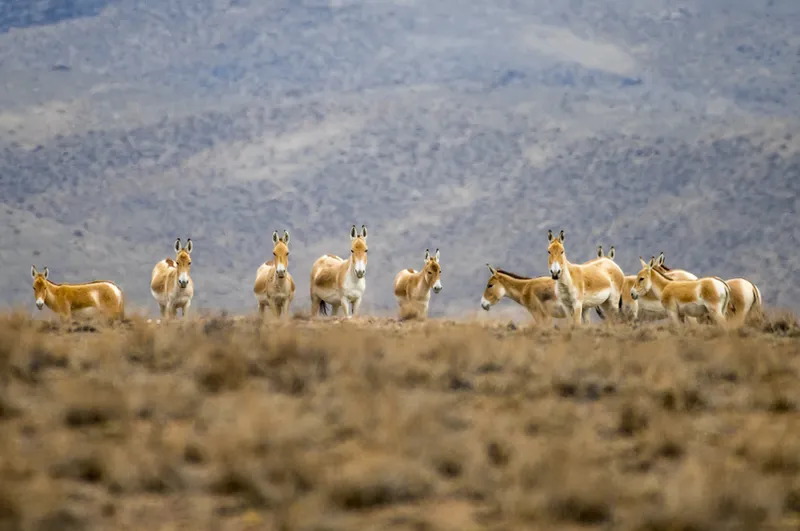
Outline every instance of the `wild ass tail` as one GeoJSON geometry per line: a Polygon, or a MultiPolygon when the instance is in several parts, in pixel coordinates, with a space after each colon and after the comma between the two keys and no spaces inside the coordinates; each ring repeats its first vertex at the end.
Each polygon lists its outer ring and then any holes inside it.
{"type": "Polygon", "coordinates": [[[754,302],[753,306],[760,312],[763,308],[761,294],[759,288],[755,284],[751,282],[753,288],[754,302]]]}
{"type": "Polygon", "coordinates": [[[319,310],[321,314],[327,316],[328,314],[327,306],[325,302],[326,301],[320,300],[319,305],[319,310]]]}
{"type": "Polygon", "coordinates": [[[722,308],[724,317],[729,314],[736,314],[736,309],[731,298],[731,291],[730,287],[727,282],[723,279],[719,277],[713,277],[723,283],[725,290],[725,298],[724,303],[722,308]]]}

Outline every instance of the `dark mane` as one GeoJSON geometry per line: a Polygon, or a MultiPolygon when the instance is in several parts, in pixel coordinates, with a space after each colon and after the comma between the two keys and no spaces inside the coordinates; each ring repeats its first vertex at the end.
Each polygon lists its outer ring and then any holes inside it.
{"type": "Polygon", "coordinates": [[[659,267],[665,270],[666,271],[671,271],[671,268],[670,268],[663,264],[662,263],[659,267]]]}
{"type": "Polygon", "coordinates": [[[72,286],[87,285],[103,283],[112,284],[120,288],[117,284],[111,281],[101,280],[94,280],[92,281],[73,284],[56,283],[48,279],[44,279],[50,284],[56,286],[72,286]]]}
{"type": "Polygon", "coordinates": [[[515,279],[524,280],[529,280],[532,278],[530,277],[526,277],[500,269],[496,269],[497,273],[500,273],[515,279]]]}
{"type": "Polygon", "coordinates": [[[674,280],[667,276],[656,268],[655,267],[650,269],[655,272],[664,279],[668,281],[670,281],[674,280]]]}

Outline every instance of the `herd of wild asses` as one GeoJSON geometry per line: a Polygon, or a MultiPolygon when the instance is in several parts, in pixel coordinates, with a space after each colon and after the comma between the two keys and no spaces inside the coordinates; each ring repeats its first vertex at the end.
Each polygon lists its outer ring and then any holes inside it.
{"type": "MultiPolygon", "coordinates": [[[[699,319],[719,325],[741,326],[750,313],[763,310],[760,291],[751,281],[741,278],[698,277],[688,271],[670,268],[665,265],[663,252],[646,262],[640,257],[641,269],[634,275],[626,276],[615,260],[614,246],[606,256],[599,245],[596,257],[583,263],[569,262],[565,248],[565,234],[562,229],[557,236],[548,230],[548,275],[529,279],[487,264],[490,276],[481,299],[481,307],[487,311],[505,296],[525,307],[538,323],[552,323],[553,318],[571,319],[577,325],[587,322],[592,308],[602,319],[645,320],[668,318],[675,322],[695,322],[699,319]]],[[[368,259],[367,229],[364,224],[359,231],[354,224],[350,231],[351,251],[348,259],[331,254],[322,255],[313,263],[310,274],[311,318],[328,314],[327,306],[335,316],[341,307],[347,319],[357,314],[366,289],[366,274],[368,259]]],[[[40,272],[32,265],[31,272],[36,307],[41,310],[45,305],[66,321],[78,313],[93,313],[114,320],[124,318],[124,291],[112,281],[98,280],[80,284],[56,284],[50,280],[47,266],[40,272]]],[[[184,246],[179,237],[174,244],[175,257],[159,261],[152,269],[150,291],[159,306],[162,318],[177,318],[177,309],[186,317],[192,302],[194,287],[191,272],[193,242],[189,238],[184,246]]],[[[295,295],[295,283],[289,271],[289,231],[273,233],[273,259],[265,262],[257,270],[253,290],[262,317],[268,312],[277,318],[287,318],[295,295]]],[[[402,319],[427,317],[431,291],[438,294],[442,289],[439,248],[432,254],[426,248],[423,267],[418,271],[412,268],[400,270],[394,278],[394,293],[402,319]]]]}

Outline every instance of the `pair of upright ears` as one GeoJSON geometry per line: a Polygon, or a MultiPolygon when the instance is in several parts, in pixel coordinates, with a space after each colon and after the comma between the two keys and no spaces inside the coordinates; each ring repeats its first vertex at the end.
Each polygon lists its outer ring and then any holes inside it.
{"type": "Polygon", "coordinates": [[[276,244],[280,241],[284,242],[283,243],[288,245],[290,238],[288,231],[284,230],[284,232],[283,237],[279,237],[278,231],[274,231],[273,234],[272,239],[274,244],[276,244]]]}
{"type": "MultiPolygon", "coordinates": [[[[565,233],[563,229],[562,229],[559,234],[559,238],[558,236],[559,241],[563,242],[565,239],[565,233]]],[[[552,230],[548,230],[548,242],[552,242],[554,238],[554,236],[552,232],[552,230]]]]}
{"type": "Polygon", "coordinates": [[[188,253],[191,254],[193,248],[193,244],[191,238],[187,239],[186,246],[182,247],[180,238],[177,238],[175,242],[174,249],[177,254],[182,250],[184,250],[188,253]]]}
{"type": "Polygon", "coordinates": [[[350,234],[351,240],[353,240],[359,237],[366,239],[367,237],[367,229],[365,225],[362,225],[361,230],[362,231],[357,231],[356,226],[357,225],[353,225],[351,229],[350,234]]]}

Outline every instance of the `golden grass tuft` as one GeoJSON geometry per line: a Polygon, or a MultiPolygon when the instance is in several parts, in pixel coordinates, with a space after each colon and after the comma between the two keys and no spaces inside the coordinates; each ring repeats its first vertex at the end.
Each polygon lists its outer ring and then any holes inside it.
{"type": "Polygon", "coordinates": [[[800,425],[797,420],[800,335],[795,316],[772,313],[740,330],[722,331],[710,327],[678,328],[660,322],[552,328],[485,321],[358,318],[311,320],[302,315],[287,321],[212,315],[157,325],[135,316],[122,325],[92,328],[55,326],[15,313],[0,316],[0,529],[218,528],[223,529],[552,529],[605,528],[649,530],[704,530],[726,525],[744,528],[778,528],[800,517],[800,425]]]}

